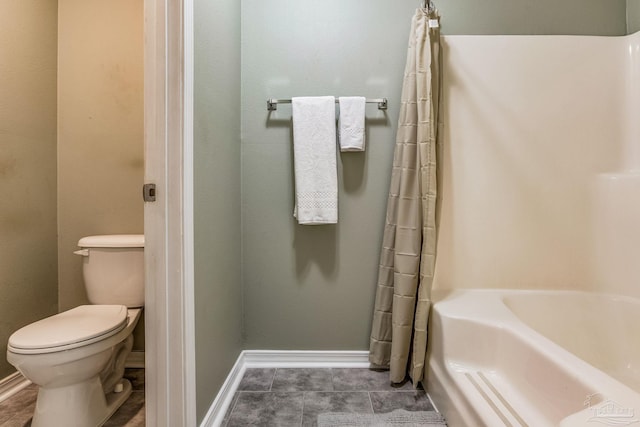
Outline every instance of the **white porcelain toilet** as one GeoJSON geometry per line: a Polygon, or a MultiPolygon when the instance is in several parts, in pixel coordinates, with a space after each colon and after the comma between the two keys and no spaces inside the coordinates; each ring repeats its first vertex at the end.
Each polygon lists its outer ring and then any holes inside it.
{"type": "Polygon", "coordinates": [[[125,361],[133,345],[132,332],[138,321],[144,304],[144,235],[105,235],[85,237],[77,243],[81,248],[76,254],[83,256],[83,277],[90,305],[80,306],[25,326],[10,336],[6,359],[39,388],[36,407],[32,422],[33,427],[64,426],[90,427],[102,425],[131,394],[131,383],[123,378],[125,361]]]}

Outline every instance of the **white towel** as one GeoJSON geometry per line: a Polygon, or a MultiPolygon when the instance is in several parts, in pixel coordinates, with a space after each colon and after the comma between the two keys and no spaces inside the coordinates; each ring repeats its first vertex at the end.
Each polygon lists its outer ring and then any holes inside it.
{"type": "Polygon", "coordinates": [[[365,111],[366,99],[363,97],[339,97],[340,112],[339,119],[339,136],[341,152],[358,151],[365,151],[365,111]]]}
{"type": "Polygon", "coordinates": [[[299,224],[311,225],[322,224],[336,224],[338,217],[338,202],[336,152],[335,96],[327,96],[325,97],[293,97],[292,104],[294,147],[295,195],[294,215],[297,219],[299,224]]]}

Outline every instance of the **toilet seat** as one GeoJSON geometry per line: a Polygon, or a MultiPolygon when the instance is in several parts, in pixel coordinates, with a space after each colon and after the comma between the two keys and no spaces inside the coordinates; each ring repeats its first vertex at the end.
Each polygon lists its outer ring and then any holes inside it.
{"type": "Polygon", "coordinates": [[[107,338],[119,332],[127,326],[128,308],[122,305],[83,305],[75,308],[38,321],[24,327],[15,332],[9,339],[8,350],[18,354],[42,354],[63,351],[87,345],[107,338]]]}

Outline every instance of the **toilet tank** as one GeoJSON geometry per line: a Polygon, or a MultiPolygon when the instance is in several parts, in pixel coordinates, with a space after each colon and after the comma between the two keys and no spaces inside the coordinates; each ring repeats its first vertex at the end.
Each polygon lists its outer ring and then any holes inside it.
{"type": "Polygon", "coordinates": [[[83,256],[83,278],[89,301],[93,304],[120,304],[131,308],[144,306],[144,235],[100,235],[85,237],[79,240],[78,245],[81,249],[75,253],[83,256]]]}

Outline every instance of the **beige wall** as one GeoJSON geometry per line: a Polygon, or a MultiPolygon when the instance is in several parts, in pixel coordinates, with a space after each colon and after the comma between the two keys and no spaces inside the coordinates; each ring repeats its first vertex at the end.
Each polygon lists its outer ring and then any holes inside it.
{"type": "Polygon", "coordinates": [[[444,51],[443,120],[445,126],[442,147],[438,250],[434,290],[460,288],[591,289],[598,283],[595,231],[611,224],[596,222],[595,216],[599,198],[594,186],[602,173],[619,170],[625,155],[626,71],[624,38],[584,37],[482,37],[448,36],[443,39],[444,51]]]}
{"type": "Polygon", "coordinates": [[[198,0],[195,4],[195,107],[194,113],[195,161],[195,319],[196,341],[196,401],[198,422],[202,420],[239,354],[242,348],[242,305],[240,259],[240,2],[233,0],[216,1],[198,0]]]}
{"type": "MultiPolygon", "coordinates": [[[[141,197],[143,172],[143,0],[117,0],[108,2],[97,0],[59,0],[58,95],[58,209],[59,309],[64,310],[87,302],[81,274],[81,258],[72,254],[80,237],[94,234],[143,233],[143,203],[141,197]]],[[[135,339],[139,345],[143,337],[139,332],[135,339]]]]}
{"type": "Polygon", "coordinates": [[[438,248],[434,293],[436,300],[451,289],[470,288],[565,289],[589,290],[640,297],[640,246],[640,225],[640,122],[640,32],[624,37],[444,37],[445,74],[443,113],[445,127],[441,161],[441,203],[438,248]]]}
{"type": "Polygon", "coordinates": [[[97,1],[60,0],[59,7],[58,124],[58,161],[59,283],[60,310],[64,310],[87,302],[81,272],[82,259],[72,254],[80,237],[93,234],[124,233],[139,233],[143,232],[141,190],[143,166],[142,101],[142,1],[103,2],[97,1]]]}
{"type": "Polygon", "coordinates": [[[0,246],[0,380],[14,370],[5,359],[6,343],[11,333],[29,323],[55,313],[57,308],[56,207],[56,65],[57,1],[22,0],[0,2],[0,246]]]}
{"type": "Polygon", "coordinates": [[[638,221],[640,214],[640,124],[638,118],[640,114],[640,31],[618,40],[617,52],[623,63],[621,68],[616,74],[619,87],[625,100],[623,110],[619,119],[622,123],[621,138],[613,141],[616,146],[621,146],[616,164],[594,177],[590,182],[593,196],[591,208],[593,212],[592,225],[594,282],[591,288],[605,292],[640,297],[640,264],[638,260],[640,256],[640,228],[638,221]]]}
{"type": "MultiPolygon", "coordinates": [[[[334,0],[320,2],[277,0],[268,2],[249,0],[243,2],[242,89],[242,180],[244,319],[247,348],[337,349],[367,349],[385,209],[409,23],[418,1],[394,2],[376,0],[347,2],[334,0]],[[339,223],[335,226],[298,226],[291,214],[293,203],[293,184],[291,160],[291,107],[284,105],[269,116],[265,108],[266,98],[322,94],[343,95],[355,94],[389,98],[390,107],[386,114],[367,106],[368,140],[366,154],[344,153],[339,155],[339,223]]],[[[493,0],[489,2],[446,0],[435,2],[442,12],[443,33],[600,34],[625,34],[625,1],[529,1],[493,0]]]]}

